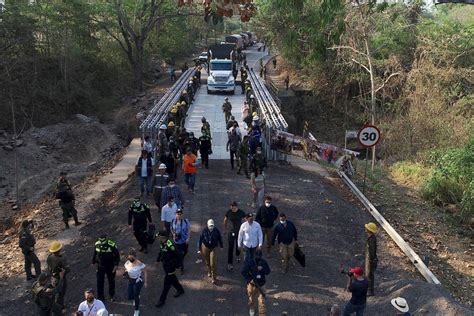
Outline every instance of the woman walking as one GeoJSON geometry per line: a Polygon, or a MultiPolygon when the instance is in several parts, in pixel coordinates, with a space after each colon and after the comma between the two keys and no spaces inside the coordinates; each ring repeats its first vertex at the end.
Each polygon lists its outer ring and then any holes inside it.
{"type": "Polygon", "coordinates": [[[252,208],[258,208],[262,206],[264,202],[265,190],[265,179],[264,175],[261,170],[257,167],[255,167],[252,172],[250,181],[251,183],[251,189],[253,193],[253,199],[252,208]]]}
{"type": "Polygon", "coordinates": [[[124,265],[126,272],[125,274],[129,281],[128,286],[128,300],[134,300],[134,316],[140,315],[139,307],[140,303],[140,292],[143,285],[147,288],[147,272],[146,267],[144,263],[137,259],[136,252],[132,247],[128,254],[128,259],[124,265]]]}

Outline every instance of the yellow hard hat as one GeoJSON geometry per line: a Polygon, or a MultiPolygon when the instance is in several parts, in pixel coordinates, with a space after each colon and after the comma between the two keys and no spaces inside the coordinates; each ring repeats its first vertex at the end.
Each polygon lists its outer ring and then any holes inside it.
{"type": "Polygon", "coordinates": [[[56,240],[52,242],[50,246],[49,250],[51,253],[55,253],[62,249],[63,245],[58,241],[56,240]]]}
{"type": "Polygon", "coordinates": [[[175,125],[173,121],[171,121],[168,123],[168,127],[174,127],[175,125]]]}
{"type": "Polygon", "coordinates": [[[173,113],[177,113],[177,106],[174,105],[171,109],[170,112],[173,113]]]}
{"type": "Polygon", "coordinates": [[[370,222],[366,224],[365,225],[365,229],[370,232],[372,233],[376,233],[377,231],[377,225],[375,223],[371,222],[370,222]]]}
{"type": "Polygon", "coordinates": [[[257,116],[258,116],[257,113],[258,112],[253,112],[252,115],[252,117],[257,116]]]}

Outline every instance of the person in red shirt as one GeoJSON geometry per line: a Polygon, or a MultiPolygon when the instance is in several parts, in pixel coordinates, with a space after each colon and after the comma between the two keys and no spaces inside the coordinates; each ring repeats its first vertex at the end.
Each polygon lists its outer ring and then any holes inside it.
{"type": "Polygon", "coordinates": [[[183,158],[183,169],[185,178],[185,182],[188,186],[188,190],[191,192],[194,192],[194,188],[196,175],[197,167],[197,160],[196,156],[192,153],[191,149],[188,149],[186,154],[183,158]]]}

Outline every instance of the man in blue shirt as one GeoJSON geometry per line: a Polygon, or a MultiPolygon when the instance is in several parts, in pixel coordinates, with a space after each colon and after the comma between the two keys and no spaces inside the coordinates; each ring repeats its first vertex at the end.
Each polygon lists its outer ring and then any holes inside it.
{"type": "Polygon", "coordinates": [[[368,282],[363,276],[364,272],[361,267],[356,267],[349,270],[348,276],[347,291],[351,292],[352,294],[350,301],[347,304],[344,309],[343,316],[349,316],[356,312],[356,316],[363,316],[366,305],[368,286],[368,282]]]}
{"type": "Polygon", "coordinates": [[[267,262],[262,258],[262,254],[261,250],[257,250],[255,256],[255,258],[244,262],[244,266],[242,270],[242,276],[246,279],[247,283],[247,290],[249,310],[249,315],[254,316],[257,308],[257,300],[258,302],[258,315],[265,315],[266,311],[265,305],[265,301],[266,291],[264,286],[266,281],[264,277],[271,272],[270,268],[267,262]]]}
{"type": "Polygon", "coordinates": [[[282,257],[282,272],[287,274],[290,259],[294,254],[295,248],[295,244],[297,240],[297,230],[293,222],[289,221],[284,213],[280,213],[280,222],[276,226],[274,230],[271,242],[274,246],[276,238],[280,247],[280,253],[282,257]]]}
{"type": "Polygon", "coordinates": [[[176,212],[176,216],[171,222],[171,232],[175,243],[177,248],[181,255],[179,265],[182,275],[184,272],[184,258],[188,252],[188,248],[190,239],[190,235],[191,233],[189,220],[184,218],[182,209],[178,209],[176,212]]]}
{"type": "Polygon", "coordinates": [[[208,269],[208,275],[211,279],[211,281],[214,285],[216,283],[217,261],[217,250],[219,245],[222,250],[223,246],[223,243],[220,231],[216,228],[215,228],[213,219],[209,219],[207,223],[207,227],[202,231],[199,241],[199,248],[203,255],[208,269]]]}

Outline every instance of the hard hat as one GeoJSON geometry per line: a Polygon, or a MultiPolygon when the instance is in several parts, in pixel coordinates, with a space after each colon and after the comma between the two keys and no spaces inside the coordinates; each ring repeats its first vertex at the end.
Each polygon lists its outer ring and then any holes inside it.
{"type": "Polygon", "coordinates": [[[173,121],[171,121],[168,123],[168,127],[174,127],[175,125],[173,121]]]}
{"type": "Polygon", "coordinates": [[[166,130],[167,128],[168,127],[164,124],[163,123],[160,127],[161,130],[166,130]]]}
{"type": "Polygon", "coordinates": [[[366,224],[365,225],[365,229],[370,232],[372,233],[376,233],[377,231],[377,225],[375,223],[371,222],[370,222],[366,224]]]}
{"type": "Polygon", "coordinates": [[[51,253],[55,253],[62,249],[63,245],[58,241],[56,240],[52,242],[50,246],[49,250],[51,253]]]}
{"type": "Polygon", "coordinates": [[[230,99],[227,97],[226,96],[224,100],[226,100],[226,101],[230,99]]]}
{"type": "Polygon", "coordinates": [[[191,80],[188,82],[191,84],[194,82],[191,80]]]}
{"type": "Polygon", "coordinates": [[[255,110],[252,114],[252,117],[254,117],[258,115],[256,111],[255,110]]]}
{"type": "Polygon", "coordinates": [[[404,298],[400,297],[398,297],[391,300],[391,302],[392,306],[402,313],[406,313],[409,312],[409,307],[407,302],[404,298]]]}
{"type": "Polygon", "coordinates": [[[162,163],[160,164],[158,169],[166,169],[166,165],[162,163]]]}
{"type": "Polygon", "coordinates": [[[181,93],[184,95],[188,94],[187,93],[187,91],[185,90],[181,93]]]}
{"type": "Polygon", "coordinates": [[[252,94],[251,93],[250,98],[254,98],[256,97],[252,94]]]}
{"type": "Polygon", "coordinates": [[[259,120],[258,116],[253,116],[253,120],[252,118],[253,121],[258,121],[259,120]]]}
{"type": "Polygon", "coordinates": [[[186,105],[186,103],[187,102],[183,101],[181,103],[182,106],[186,105]]]}

